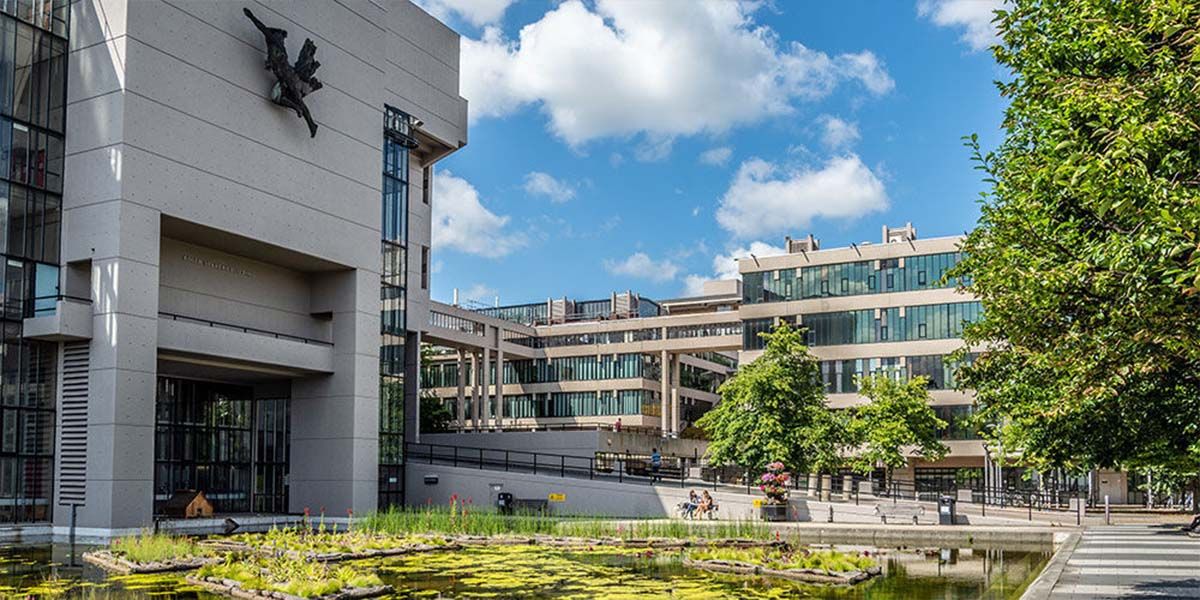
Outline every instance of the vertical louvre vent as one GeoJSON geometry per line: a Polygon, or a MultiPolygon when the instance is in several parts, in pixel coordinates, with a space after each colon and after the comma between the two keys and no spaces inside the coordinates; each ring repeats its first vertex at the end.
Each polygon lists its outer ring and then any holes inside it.
{"type": "Polygon", "coordinates": [[[63,505],[83,503],[85,498],[86,482],[88,399],[89,342],[64,343],[63,348],[62,378],[59,417],[60,440],[59,453],[58,493],[59,503],[63,505]]]}

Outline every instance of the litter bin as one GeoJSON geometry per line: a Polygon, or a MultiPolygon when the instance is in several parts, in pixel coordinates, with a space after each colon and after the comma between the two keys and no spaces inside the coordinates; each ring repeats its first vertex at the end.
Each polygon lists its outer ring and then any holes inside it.
{"type": "Polygon", "coordinates": [[[955,497],[947,495],[940,495],[939,500],[938,513],[939,525],[954,525],[956,521],[956,508],[957,500],[955,497]]]}
{"type": "Polygon", "coordinates": [[[512,515],[514,510],[513,494],[509,492],[500,492],[497,496],[496,505],[499,513],[505,515],[512,515]]]}

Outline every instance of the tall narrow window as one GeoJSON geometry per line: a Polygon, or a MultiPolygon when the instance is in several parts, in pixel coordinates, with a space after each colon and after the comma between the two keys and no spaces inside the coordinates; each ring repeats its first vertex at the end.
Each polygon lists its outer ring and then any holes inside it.
{"type": "Polygon", "coordinates": [[[422,246],[421,261],[421,283],[422,289],[428,289],[429,281],[430,248],[426,246],[422,246]]]}

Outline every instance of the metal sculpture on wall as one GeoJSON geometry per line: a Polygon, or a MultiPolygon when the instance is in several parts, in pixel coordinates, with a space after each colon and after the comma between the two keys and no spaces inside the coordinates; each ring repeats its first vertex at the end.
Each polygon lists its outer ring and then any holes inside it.
{"type": "Polygon", "coordinates": [[[244,8],[243,12],[263,34],[267,45],[266,69],[272,71],[277,81],[272,89],[271,100],[277,104],[293,110],[307,122],[311,137],[315,137],[318,126],[314,121],[303,99],[308,94],[321,88],[322,83],[313,76],[321,64],[314,59],[316,47],[311,39],[306,39],[294,65],[289,63],[285,40],[287,36],[287,30],[265,26],[248,8],[244,8]]]}

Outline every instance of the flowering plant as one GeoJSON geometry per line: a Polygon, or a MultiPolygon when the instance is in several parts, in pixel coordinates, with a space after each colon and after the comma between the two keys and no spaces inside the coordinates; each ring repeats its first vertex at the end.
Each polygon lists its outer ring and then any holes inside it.
{"type": "Polygon", "coordinates": [[[760,488],[767,497],[769,504],[786,504],[788,495],[787,485],[791,478],[790,474],[784,471],[784,466],[782,462],[775,461],[767,465],[766,472],[760,477],[760,488]]]}

